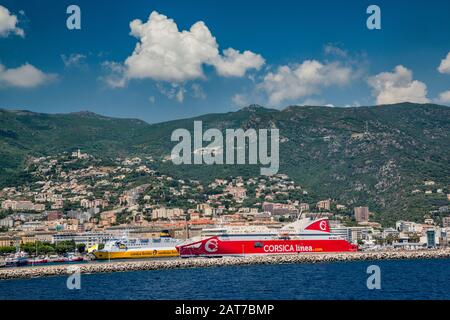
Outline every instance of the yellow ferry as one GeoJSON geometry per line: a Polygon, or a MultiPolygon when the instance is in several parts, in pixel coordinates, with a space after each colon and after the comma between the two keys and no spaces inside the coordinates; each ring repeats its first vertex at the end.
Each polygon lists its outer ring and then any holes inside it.
{"type": "Polygon", "coordinates": [[[120,240],[111,240],[106,243],[103,249],[94,251],[91,253],[99,260],[122,259],[156,258],[165,257],[175,257],[179,255],[176,246],[182,242],[179,240],[168,237],[164,237],[147,239],[130,239],[126,237],[120,240]]]}

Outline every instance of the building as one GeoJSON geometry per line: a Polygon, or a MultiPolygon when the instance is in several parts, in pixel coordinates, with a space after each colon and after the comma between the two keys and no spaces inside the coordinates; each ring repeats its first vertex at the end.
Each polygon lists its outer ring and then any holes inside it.
{"type": "Polygon", "coordinates": [[[20,230],[25,231],[44,230],[45,230],[45,226],[42,222],[38,221],[30,221],[26,222],[20,226],[20,230]]]}
{"type": "Polygon", "coordinates": [[[14,218],[10,216],[0,219],[0,227],[8,228],[12,228],[14,225],[14,218]]]}
{"type": "Polygon", "coordinates": [[[13,246],[19,246],[21,242],[21,238],[20,237],[12,236],[0,236],[0,247],[13,246]]]}
{"type": "Polygon", "coordinates": [[[363,222],[368,222],[369,218],[369,208],[367,207],[356,207],[355,206],[354,211],[355,218],[358,223],[363,222]]]}
{"type": "Polygon", "coordinates": [[[300,203],[299,205],[299,209],[304,212],[309,211],[310,209],[310,207],[308,203],[300,203]]]}
{"type": "Polygon", "coordinates": [[[442,220],[443,227],[446,228],[450,228],[450,217],[444,217],[442,220]]]}
{"type": "Polygon", "coordinates": [[[398,237],[399,235],[399,231],[393,228],[384,228],[381,235],[383,239],[385,239],[390,236],[393,237],[398,237]]]}
{"type": "Polygon", "coordinates": [[[179,218],[185,215],[184,210],[180,208],[175,208],[171,209],[165,208],[157,208],[159,209],[154,209],[152,212],[152,219],[156,220],[159,219],[166,219],[179,218]]]}
{"type": "Polygon", "coordinates": [[[58,211],[48,211],[47,214],[47,221],[53,221],[61,219],[63,215],[62,212],[58,211]]]}
{"type": "Polygon", "coordinates": [[[427,243],[427,247],[429,248],[433,248],[436,247],[436,240],[435,242],[436,233],[434,229],[428,229],[426,232],[427,243]]]}
{"type": "Polygon", "coordinates": [[[397,221],[396,223],[396,227],[397,231],[407,233],[421,233],[423,229],[423,226],[420,224],[414,222],[406,221],[397,221]]]}
{"type": "Polygon", "coordinates": [[[112,233],[100,232],[89,232],[85,233],[60,233],[54,234],[52,238],[52,242],[57,244],[57,243],[65,241],[73,241],[77,244],[84,244],[89,247],[95,244],[103,244],[110,240],[118,240],[122,237],[120,235],[112,233]]]}
{"type": "Polygon", "coordinates": [[[329,211],[331,207],[331,200],[329,199],[325,200],[324,200],[317,202],[316,207],[316,208],[320,210],[324,210],[329,211]]]}
{"type": "Polygon", "coordinates": [[[352,233],[351,232],[350,228],[341,226],[339,227],[332,227],[331,229],[331,233],[334,235],[338,236],[347,241],[351,242],[352,233]]]}
{"type": "Polygon", "coordinates": [[[229,194],[233,196],[236,200],[241,200],[245,198],[246,198],[246,189],[242,187],[238,187],[228,186],[225,191],[229,194]]]}
{"type": "Polygon", "coordinates": [[[108,212],[103,212],[100,214],[100,218],[102,222],[104,225],[108,225],[115,224],[117,220],[116,213],[112,211],[106,211],[108,212]]]}
{"type": "Polygon", "coordinates": [[[265,222],[269,222],[272,221],[271,214],[267,212],[263,212],[265,213],[258,213],[253,216],[253,221],[259,223],[265,222]]]}
{"type": "MultiPolygon", "coordinates": [[[[88,211],[86,212],[78,211],[74,211],[72,210],[67,212],[67,217],[72,219],[76,219],[81,223],[89,222],[89,221],[93,216],[93,212],[88,211]]],[[[94,213],[96,213],[95,211],[94,213]]]]}
{"type": "Polygon", "coordinates": [[[270,203],[266,202],[264,203],[263,204],[263,211],[271,213],[273,215],[294,215],[298,214],[298,210],[293,205],[278,203],[270,203]]]}
{"type": "Polygon", "coordinates": [[[1,206],[3,210],[8,210],[10,209],[14,211],[22,211],[20,210],[27,211],[41,211],[45,210],[45,205],[41,204],[33,204],[33,202],[29,201],[20,201],[10,200],[6,200],[4,201],[3,201],[1,206]]]}
{"type": "Polygon", "coordinates": [[[352,243],[357,243],[358,241],[367,240],[371,240],[373,229],[369,227],[349,227],[339,226],[340,225],[333,227],[332,226],[330,230],[333,235],[339,236],[344,239],[352,243]]]}
{"type": "Polygon", "coordinates": [[[449,211],[449,206],[442,206],[440,207],[439,208],[439,212],[442,213],[448,213],[449,211]]]}

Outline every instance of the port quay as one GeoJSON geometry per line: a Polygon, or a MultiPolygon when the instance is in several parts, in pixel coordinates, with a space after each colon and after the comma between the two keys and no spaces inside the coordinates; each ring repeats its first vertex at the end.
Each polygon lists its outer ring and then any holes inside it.
{"type": "Polygon", "coordinates": [[[320,263],[362,261],[389,260],[416,259],[429,259],[450,258],[450,247],[445,249],[406,251],[402,250],[396,251],[350,252],[342,253],[315,253],[288,255],[242,256],[210,259],[212,258],[188,258],[184,259],[180,258],[145,260],[136,260],[105,262],[95,262],[78,264],[37,266],[21,268],[7,268],[0,270],[0,280],[17,279],[25,279],[52,276],[61,276],[66,275],[78,265],[81,274],[103,273],[114,272],[124,272],[186,268],[199,268],[229,266],[279,264],[320,263]]]}

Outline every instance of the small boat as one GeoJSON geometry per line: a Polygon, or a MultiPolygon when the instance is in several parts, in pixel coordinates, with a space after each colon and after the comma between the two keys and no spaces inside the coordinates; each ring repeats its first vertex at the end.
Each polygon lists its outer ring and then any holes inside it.
{"type": "Polygon", "coordinates": [[[68,258],[59,256],[57,255],[50,255],[48,258],[48,262],[55,263],[67,262],[68,260],[68,258]]]}
{"type": "Polygon", "coordinates": [[[48,262],[47,258],[43,257],[36,257],[34,258],[28,259],[27,263],[30,265],[41,264],[47,263],[48,262]]]}
{"type": "Polygon", "coordinates": [[[23,266],[28,264],[28,258],[26,253],[22,252],[17,252],[17,253],[13,255],[6,258],[5,261],[5,266],[8,267],[14,267],[23,266]]]}
{"type": "Polygon", "coordinates": [[[85,259],[81,256],[78,256],[71,254],[70,254],[67,259],[69,259],[66,261],[71,262],[85,261],[83,260],[85,259]]]}

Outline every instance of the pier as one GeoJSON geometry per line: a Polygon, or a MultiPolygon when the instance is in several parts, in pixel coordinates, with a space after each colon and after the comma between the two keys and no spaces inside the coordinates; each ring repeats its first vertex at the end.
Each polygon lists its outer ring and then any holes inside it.
{"type": "Polygon", "coordinates": [[[439,249],[437,250],[404,251],[355,252],[353,253],[315,253],[292,255],[247,256],[239,257],[211,258],[190,258],[184,259],[178,258],[167,260],[144,260],[136,261],[132,260],[126,261],[120,261],[63,265],[40,266],[16,268],[4,268],[0,269],[0,280],[33,278],[51,276],[59,276],[68,275],[74,266],[79,266],[81,274],[154,270],[189,268],[199,268],[225,266],[233,266],[277,264],[316,263],[383,260],[418,259],[427,259],[450,258],[450,249],[439,249]]]}

